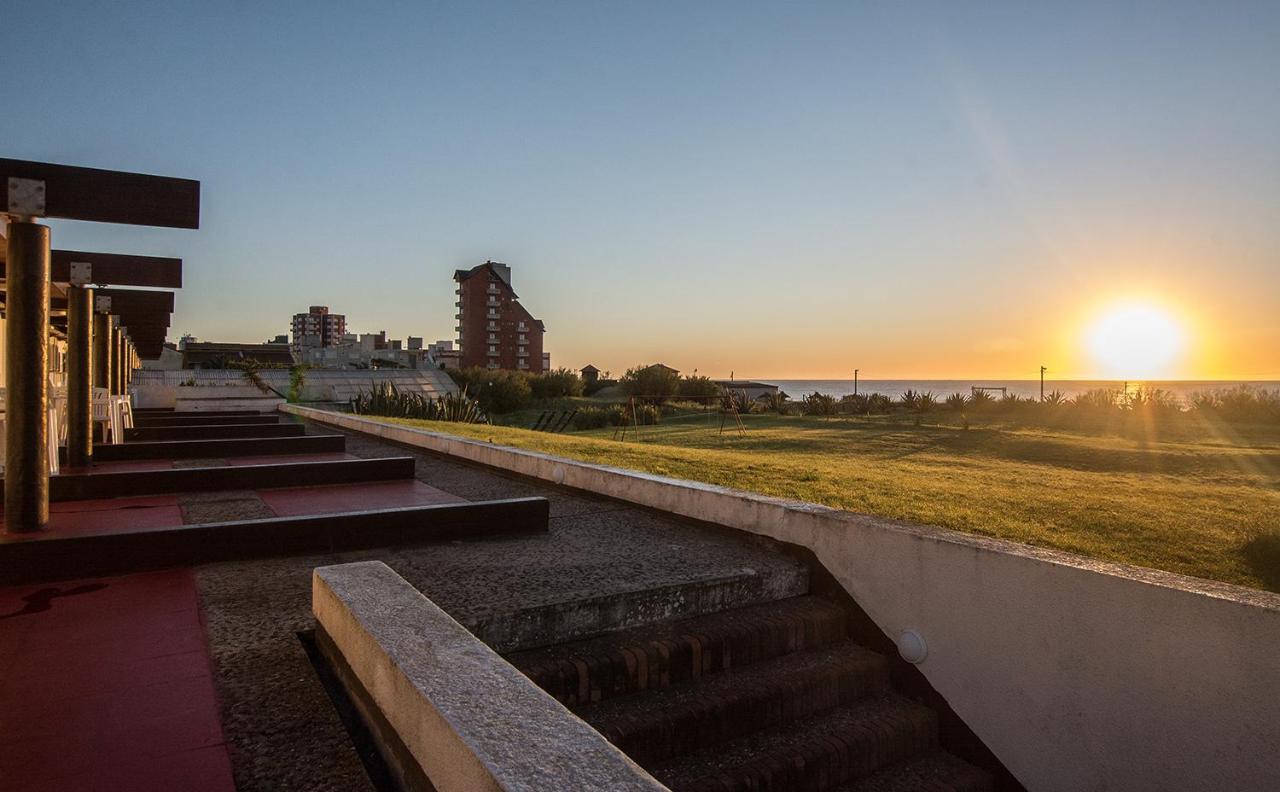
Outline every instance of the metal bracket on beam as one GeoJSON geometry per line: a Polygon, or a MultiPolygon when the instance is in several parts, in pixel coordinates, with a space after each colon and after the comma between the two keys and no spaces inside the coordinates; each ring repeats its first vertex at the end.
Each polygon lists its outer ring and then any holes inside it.
{"type": "Polygon", "coordinates": [[[9,176],[7,190],[7,213],[25,216],[44,216],[46,209],[45,197],[46,193],[46,186],[44,180],[27,179],[9,176]]]}
{"type": "Polygon", "coordinates": [[[73,286],[86,286],[92,283],[92,264],[89,262],[73,262],[69,262],[69,283],[73,286]]]}
{"type": "Polygon", "coordinates": [[[109,296],[95,296],[95,310],[97,313],[108,314],[111,312],[112,304],[112,298],[109,296]]]}

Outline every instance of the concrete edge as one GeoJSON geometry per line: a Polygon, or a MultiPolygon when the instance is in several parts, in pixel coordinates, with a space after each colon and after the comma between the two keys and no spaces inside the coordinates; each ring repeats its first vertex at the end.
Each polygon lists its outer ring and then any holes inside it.
{"type": "Polygon", "coordinates": [[[777,498],[731,488],[590,463],[507,446],[503,446],[347,414],[287,404],[280,407],[283,412],[349,430],[499,468],[571,488],[580,489],[703,521],[770,536],[776,534],[768,527],[802,514],[815,522],[815,529],[830,520],[860,530],[892,531],[928,541],[958,545],[981,551],[1011,555],[1094,574],[1121,578],[1138,583],[1280,612],[1280,594],[1161,570],[1090,558],[1066,552],[837,509],[813,503],[777,498]]]}
{"type": "Polygon", "coordinates": [[[313,612],[318,624],[431,783],[442,792],[457,790],[537,790],[557,788],[581,790],[659,790],[666,789],[615,747],[534,684],[382,562],[368,561],[316,568],[313,573],[313,612]]]}

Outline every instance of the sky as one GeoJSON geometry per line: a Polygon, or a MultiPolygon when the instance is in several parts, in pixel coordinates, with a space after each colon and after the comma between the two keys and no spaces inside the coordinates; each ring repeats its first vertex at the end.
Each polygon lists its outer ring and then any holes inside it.
{"type": "Polygon", "coordinates": [[[51,220],[55,247],[183,257],[184,276],[171,331],[207,340],[257,342],[287,331],[289,316],[318,303],[345,314],[351,331],[454,338],[453,271],[492,259],[509,263],[521,301],[545,323],[553,365],[612,370],[654,361],[709,375],[767,378],[896,378],[1035,377],[1043,364],[1053,376],[1280,379],[1280,3],[533,3],[57,2],[5,14],[0,25],[0,156],[178,176],[202,181],[202,228],[192,232],[51,220]],[[1122,316],[1158,315],[1177,331],[1156,354],[1105,355],[1117,312],[1122,316]]]}

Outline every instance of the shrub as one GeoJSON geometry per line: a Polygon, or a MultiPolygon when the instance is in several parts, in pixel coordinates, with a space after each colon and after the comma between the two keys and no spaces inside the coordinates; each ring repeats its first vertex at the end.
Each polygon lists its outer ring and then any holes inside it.
{"type": "Polygon", "coordinates": [[[900,400],[901,404],[908,410],[921,413],[925,412],[929,412],[935,409],[937,405],[937,397],[931,392],[916,392],[913,390],[909,389],[901,395],[900,400]]]}
{"type": "Polygon", "coordinates": [[[755,410],[757,406],[754,400],[743,390],[730,390],[723,393],[722,404],[723,409],[728,410],[735,410],[742,414],[749,414],[755,410]]]}
{"type": "Polygon", "coordinates": [[[564,368],[560,368],[552,371],[537,374],[529,375],[528,382],[533,397],[539,399],[548,399],[583,396],[584,385],[580,376],[574,371],[564,368]]]}
{"type": "Polygon", "coordinates": [[[994,397],[986,391],[972,391],[967,400],[968,408],[975,410],[988,408],[994,405],[995,401],[994,397]]]}
{"type": "Polygon", "coordinates": [[[620,381],[624,391],[628,396],[643,397],[648,401],[659,403],[675,395],[678,391],[680,379],[679,373],[662,365],[654,364],[648,366],[629,369],[620,381]]]}
{"type": "Polygon", "coordinates": [[[677,386],[676,393],[680,398],[697,399],[709,399],[720,394],[722,388],[706,376],[687,376],[679,379],[677,386]]]}
{"type": "Polygon", "coordinates": [[[1085,410],[1100,411],[1115,409],[1118,405],[1118,401],[1121,394],[1117,391],[1108,389],[1092,389],[1076,396],[1072,403],[1075,407],[1085,410]]]}
{"type": "Polygon", "coordinates": [[[528,406],[532,398],[532,393],[529,382],[530,376],[523,372],[509,370],[473,367],[465,369],[450,369],[449,374],[459,386],[471,394],[485,412],[491,414],[499,414],[514,411],[528,406]]]}
{"type": "Polygon", "coordinates": [[[948,396],[945,401],[945,406],[950,410],[958,412],[965,409],[967,401],[963,393],[955,392],[948,396]]]}
{"type": "Polygon", "coordinates": [[[867,397],[868,401],[868,413],[889,414],[893,408],[893,403],[889,396],[878,393],[872,393],[867,397]]]}
{"type": "Polygon", "coordinates": [[[846,414],[864,414],[870,412],[869,397],[865,394],[850,394],[842,397],[839,406],[839,412],[846,414]]]}
{"type": "Polygon", "coordinates": [[[621,405],[611,405],[607,407],[597,407],[591,406],[579,408],[572,421],[571,426],[573,430],[582,430],[597,429],[616,424],[620,421],[621,405]]]}
{"type": "Polygon", "coordinates": [[[1239,386],[1233,388],[1194,393],[1191,398],[1191,408],[1197,412],[1214,416],[1223,420],[1239,422],[1280,422],[1280,391],[1275,390],[1257,389],[1247,386],[1239,386]]]}
{"type": "Polygon", "coordinates": [[[836,401],[834,397],[829,395],[816,392],[804,397],[802,407],[804,414],[811,415],[829,416],[836,414],[836,401]]]}
{"type": "Polygon", "coordinates": [[[358,414],[417,419],[472,423],[486,423],[485,416],[477,402],[467,396],[465,389],[456,394],[445,394],[433,399],[421,393],[399,391],[391,381],[372,385],[371,390],[358,392],[351,400],[352,412],[358,414]]]}
{"type": "Polygon", "coordinates": [[[1069,404],[1069,402],[1064,393],[1058,390],[1053,390],[1043,400],[1046,405],[1053,406],[1061,406],[1069,404]]]}
{"type": "Polygon", "coordinates": [[[785,414],[788,410],[788,398],[786,394],[780,391],[770,393],[766,394],[764,400],[758,403],[763,411],[785,414]]]}

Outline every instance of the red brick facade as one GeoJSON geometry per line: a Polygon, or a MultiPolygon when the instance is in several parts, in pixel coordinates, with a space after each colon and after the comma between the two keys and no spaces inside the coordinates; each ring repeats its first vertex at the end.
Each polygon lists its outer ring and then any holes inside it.
{"type": "Polygon", "coordinates": [[[457,282],[457,325],[462,367],[482,367],[523,370],[536,373],[543,371],[543,323],[535,318],[521,305],[510,283],[510,267],[497,262],[487,262],[470,270],[457,270],[454,277],[457,282]]]}

